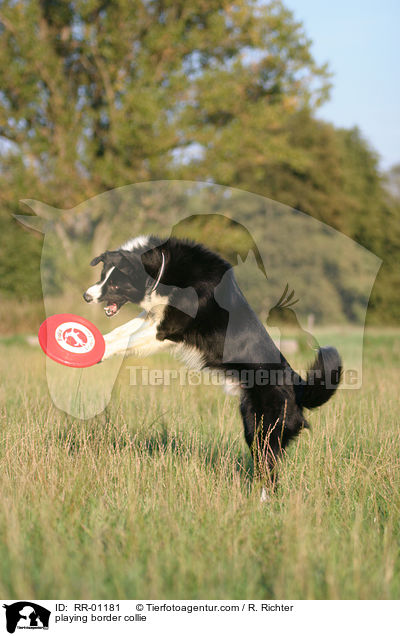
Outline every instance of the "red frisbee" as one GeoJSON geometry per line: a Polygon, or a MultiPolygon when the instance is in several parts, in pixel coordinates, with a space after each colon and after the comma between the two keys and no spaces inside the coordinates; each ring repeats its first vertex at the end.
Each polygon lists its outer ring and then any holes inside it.
{"type": "Polygon", "coordinates": [[[93,365],[100,361],[103,357],[105,349],[105,344],[103,336],[97,328],[88,320],[82,317],[72,314],[58,314],[48,317],[41,325],[38,334],[39,343],[43,351],[52,359],[61,364],[72,367],[88,367],[93,365]]]}

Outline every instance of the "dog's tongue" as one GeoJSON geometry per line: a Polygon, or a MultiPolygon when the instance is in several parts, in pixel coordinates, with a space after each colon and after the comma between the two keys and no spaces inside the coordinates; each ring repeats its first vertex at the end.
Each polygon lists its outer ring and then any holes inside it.
{"type": "Polygon", "coordinates": [[[114,315],[117,311],[118,308],[116,303],[112,303],[104,308],[104,310],[107,316],[110,317],[114,315]]]}

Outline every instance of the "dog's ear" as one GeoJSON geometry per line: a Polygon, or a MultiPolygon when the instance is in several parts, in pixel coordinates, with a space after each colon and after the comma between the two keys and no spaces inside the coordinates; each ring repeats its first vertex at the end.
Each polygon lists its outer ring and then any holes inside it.
{"type": "Polygon", "coordinates": [[[117,252],[122,256],[122,257],[132,265],[135,266],[142,262],[140,256],[136,253],[126,250],[122,250],[122,249],[117,252]]]}
{"type": "Polygon", "coordinates": [[[143,264],[140,257],[136,254],[126,250],[119,250],[116,254],[115,258],[111,259],[112,264],[120,271],[124,274],[131,277],[133,273],[136,277],[141,274],[142,269],[144,274],[143,264]]]}
{"type": "Polygon", "coordinates": [[[93,259],[90,263],[91,266],[95,266],[102,261],[104,261],[104,258],[106,253],[103,253],[93,259]]]}
{"type": "Polygon", "coordinates": [[[141,259],[137,254],[124,250],[118,250],[112,251],[105,252],[96,257],[91,261],[90,266],[96,266],[101,261],[113,266],[125,275],[130,276],[134,274],[136,276],[140,275],[141,270],[145,274],[143,265],[141,259]]]}

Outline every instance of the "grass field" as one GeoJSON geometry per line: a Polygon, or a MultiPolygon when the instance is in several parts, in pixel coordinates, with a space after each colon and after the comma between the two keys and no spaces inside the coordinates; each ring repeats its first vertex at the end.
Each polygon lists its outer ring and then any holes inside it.
{"type": "MultiPolygon", "coordinates": [[[[236,399],[228,398],[218,387],[188,386],[130,387],[126,362],[109,406],[103,414],[82,422],[55,409],[48,396],[43,353],[14,337],[0,344],[2,382],[1,387],[1,417],[0,598],[55,599],[59,598],[266,599],[384,599],[400,597],[400,436],[399,414],[400,331],[370,331],[365,346],[363,389],[341,391],[326,405],[309,416],[312,428],[291,445],[282,463],[279,488],[264,505],[259,500],[260,486],[253,478],[253,465],[243,437],[236,399]]],[[[155,368],[178,366],[168,356],[139,361],[155,368]]],[[[338,346],[351,346],[351,335],[331,334],[338,346]]]]}

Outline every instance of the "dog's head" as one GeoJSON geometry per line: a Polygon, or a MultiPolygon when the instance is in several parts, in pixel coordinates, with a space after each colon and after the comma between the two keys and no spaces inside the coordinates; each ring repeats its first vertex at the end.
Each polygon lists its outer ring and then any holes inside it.
{"type": "Polygon", "coordinates": [[[83,296],[86,302],[105,302],[105,312],[108,317],[114,316],[125,303],[129,301],[138,304],[143,300],[146,290],[146,283],[149,279],[149,275],[145,271],[140,254],[121,249],[114,251],[107,251],[101,254],[92,260],[90,264],[95,266],[102,262],[103,266],[100,280],[96,283],[87,289],[83,296]]]}

